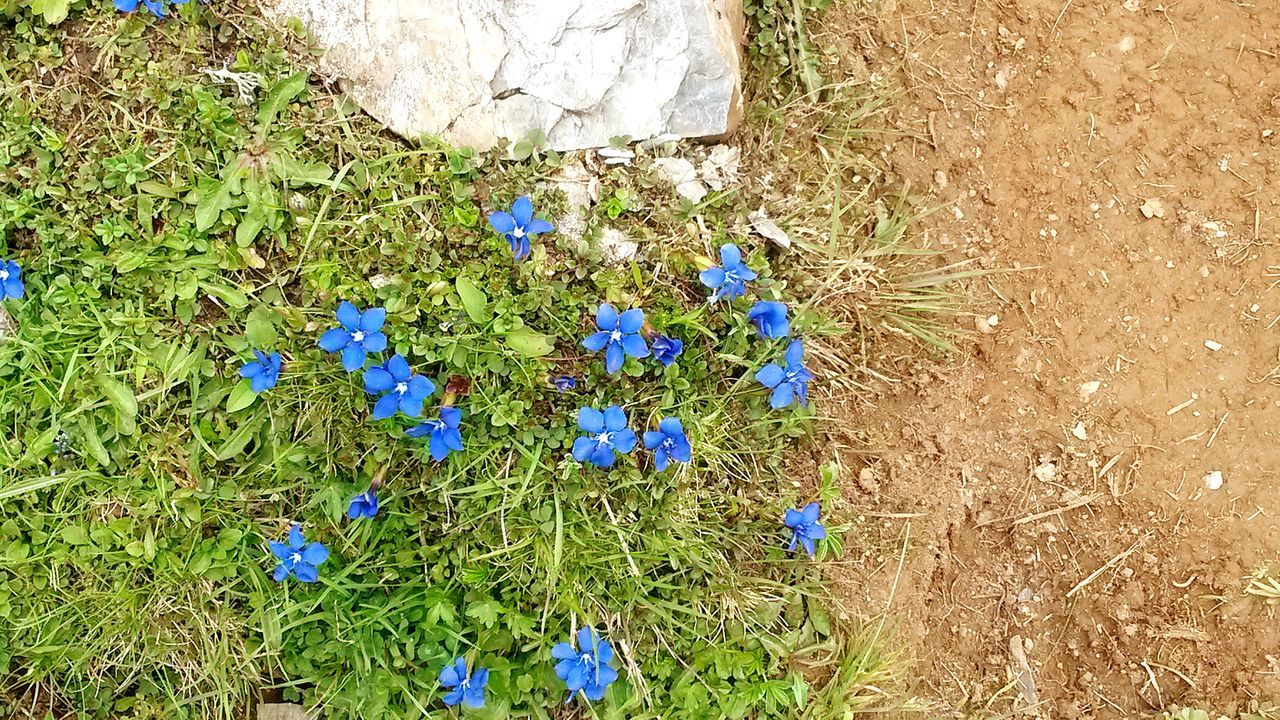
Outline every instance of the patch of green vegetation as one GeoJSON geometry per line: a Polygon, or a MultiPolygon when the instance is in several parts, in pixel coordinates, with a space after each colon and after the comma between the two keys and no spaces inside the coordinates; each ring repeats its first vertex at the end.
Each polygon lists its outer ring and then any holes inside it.
{"type": "MultiPolygon", "coordinates": [[[[696,280],[700,257],[736,240],[761,276],[752,291],[766,299],[807,300],[826,280],[766,245],[731,234],[746,200],[727,190],[691,206],[623,169],[611,169],[582,241],[549,235],[517,264],[483,217],[529,191],[541,213],[555,215],[563,200],[547,181],[565,159],[526,145],[519,161],[427,143],[409,148],[297,72],[287,59],[288,40],[261,30],[253,17],[190,3],[170,23],[94,9],[55,28],[23,19],[0,26],[0,253],[23,263],[28,299],[4,305],[19,329],[0,348],[0,667],[6,671],[0,713],[17,706],[33,687],[87,718],[234,717],[264,689],[323,708],[326,718],[443,717],[436,674],[456,654],[492,670],[486,716],[552,717],[564,699],[548,649],[590,622],[613,640],[623,677],[592,711],[600,717],[840,717],[889,671],[877,648],[832,619],[818,566],[784,553],[783,508],[839,496],[836,477],[793,478],[785,471],[784,452],[812,432],[811,411],[773,411],[750,375],[782,353],[783,341],[761,342],[745,319],[746,301],[711,307],[696,280]],[[454,374],[470,379],[463,426],[467,450],[437,465],[400,420],[369,422],[370,396],[315,344],[341,299],[387,309],[390,346],[442,389],[454,374]],[[577,407],[623,403],[634,430],[651,429],[664,414],[681,417],[694,445],[694,463],[659,474],[641,452],[605,472],[569,460],[577,407]],[[644,307],[655,327],[685,340],[685,354],[670,368],[631,359],[615,378],[578,345],[598,302],[644,307]],[[316,586],[272,583],[267,546],[296,520],[333,552],[316,586]],[[286,361],[279,385],[245,407],[236,372],[254,348],[281,351],[286,361]],[[605,226],[621,227],[640,242],[645,262],[606,266],[592,238],[605,226]],[[376,521],[347,522],[346,501],[376,478],[383,482],[383,509],[376,521]],[[265,87],[250,101],[205,68],[259,76],[265,87]],[[561,373],[581,378],[578,390],[562,395],[547,382],[561,373]],[[706,236],[686,232],[696,214],[706,236]]],[[[807,309],[792,319],[800,334],[832,332],[831,322],[807,309]]],[[[838,518],[818,560],[842,552],[838,518]]]]}

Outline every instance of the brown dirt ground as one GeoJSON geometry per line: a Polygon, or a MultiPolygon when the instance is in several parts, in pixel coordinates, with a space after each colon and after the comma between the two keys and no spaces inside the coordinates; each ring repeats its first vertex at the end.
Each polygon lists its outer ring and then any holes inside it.
{"type": "Polygon", "coordinates": [[[901,368],[901,382],[880,382],[877,396],[833,398],[827,413],[850,418],[847,442],[840,442],[849,504],[863,509],[852,528],[882,550],[845,563],[838,574],[851,608],[888,608],[925,681],[918,692],[946,715],[996,716],[1020,709],[1053,718],[1131,718],[1176,704],[1203,703],[1229,715],[1256,701],[1280,701],[1280,629],[1275,602],[1243,592],[1252,574],[1268,566],[1280,576],[1280,355],[1280,201],[1280,5],[1260,0],[882,0],[872,6],[839,2],[815,32],[818,44],[838,49],[834,77],[869,78],[874,72],[903,87],[895,125],[907,133],[882,145],[883,161],[935,211],[920,222],[920,239],[954,259],[973,258],[984,268],[1019,270],[991,275],[973,287],[980,318],[965,352],[929,367],[901,368]],[[1214,492],[1201,479],[1221,471],[1225,484],[1214,492]],[[901,571],[894,548],[906,544],[901,571]]]}

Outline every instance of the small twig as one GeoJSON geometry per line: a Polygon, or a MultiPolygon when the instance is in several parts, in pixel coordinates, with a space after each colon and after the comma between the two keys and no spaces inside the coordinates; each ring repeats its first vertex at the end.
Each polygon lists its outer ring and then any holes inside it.
{"type": "Polygon", "coordinates": [[[1206,448],[1210,448],[1219,431],[1225,422],[1230,413],[1225,412],[1210,436],[1206,445],[1206,448]]]}
{"type": "Polygon", "coordinates": [[[1017,526],[1032,522],[1084,506],[1102,497],[1104,493],[1095,493],[1080,498],[1075,501],[1057,508],[1033,514],[1014,521],[1012,525],[1017,526]]]}
{"type": "Polygon", "coordinates": [[[1192,393],[1189,399],[1181,403],[1170,408],[1166,412],[1166,416],[1171,416],[1193,404],[1198,398],[1198,393],[1192,393]]]}
{"type": "Polygon", "coordinates": [[[1150,684],[1155,688],[1157,702],[1155,707],[1163,707],[1164,705],[1161,691],[1153,671],[1145,659],[1141,664],[1148,674],[1150,684]]]}
{"type": "Polygon", "coordinates": [[[1137,541],[1127,549],[1112,558],[1081,581],[1068,592],[1065,597],[1070,598],[1106,571],[1121,562],[1138,549],[1149,537],[1145,536],[1137,541]]]}
{"type": "Polygon", "coordinates": [[[614,526],[620,541],[621,546],[627,559],[630,569],[636,577],[641,577],[641,573],[632,556],[629,546],[622,531],[615,514],[607,498],[602,498],[606,510],[611,522],[614,526]]]}

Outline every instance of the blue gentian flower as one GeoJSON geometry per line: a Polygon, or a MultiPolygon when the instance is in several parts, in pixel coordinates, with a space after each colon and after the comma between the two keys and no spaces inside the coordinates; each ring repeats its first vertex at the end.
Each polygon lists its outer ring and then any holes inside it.
{"type": "Polygon", "coordinates": [[[770,400],[771,406],[776,409],[787,407],[796,399],[800,405],[806,404],[808,383],[815,377],[803,365],[803,351],[802,342],[797,339],[790,343],[785,353],[786,369],[774,363],[767,364],[756,373],[754,378],[766,387],[773,389],[770,400]]]}
{"type": "Polygon", "coordinates": [[[437,462],[442,461],[453,451],[463,451],[463,443],[459,427],[462,414],[460,409],[453,407],[443,407],[437,420],[425,422],[407,430],[405,434],[416,438],[430,435],[429,447],[432,458],[437,462]]]}
{"type": "Polygon", "coordinates": [[[599,306],[596,316],[596,323],[599,331],[587,337],[583,342],[584,347],[594,352],[606,349],[606,370],[610,375],[616,372],[622,367],[626,355],[642,359],[651,353],[640,332],[645,320],[643,310],[638,308],[629,309],[620,315],[611,304],[604,303],[599,306]]]}
{"type": "Polygon", "coordinates": [[[755,326],[760,337],[765,338],[783,338],[789,336],[789,321],[787,315],[787,308],[784,303],[768,301],[757,301],[749,311],[747,317],[755,326]]]}
{"type": "MultiPolygon", "coordinates": [[[[116,9],[122,12],[133,12],[137,10],[140,4],[149,10],[155,17],[165,17],[164,0],[114,0],[114,5],[116,9]]],[[[168,0],[177,5],[185,4],[189,0],[168,0]]]]}
{"type": "Polygon", "coordinates": [[[412,372],[406,360],[398,353],[387,361],[384,366],[370,368],[364,375],[365,390],[371,394],[382,394],[381,398],[375,403],[372,415],[372,420],[380,420],[392,417],[399,411],[410,417],[418,417],[421,413],[424,401],[434,392],[435,385],[425,377],[412,372]]]}
{"type": "Polygon", "coordinates": [[[805,506],[802,510],[786,509],[784,520],[785,525],[792,530],[792,538],[787,550],[792,552],[798,544],[802,546],[809,556],[813,557],[815,553],[815,541],[826,537],[826,530],[819,521],[820,507],[816,501],[805,506]]]}
{"type": "Polygon", "coordinates": [[[680,419],[668,417],[659,421],[659,431],[646,431],[643,436],[645,447],[654,452],[656,469],[661,472],[666,469],[670,461],[691,462],[691,446],[684,431],[680,419]]]}
{"type": "Polygon", "coordinates": [[[580,690],[589,701],[598,701],[603,699],[608,686],[619,678],[617,671],[609,665],[613,657],[613,651],[610,642],[603,639],[591,628],[585,627],[576,632],[577,648],[565,641],[552,648],[552,657],[560,661],[555,666],[556,675],[566,684],[569,695],[566,702],[570,702],[580,690]]]}
{"type": "Polygon", "coordinates": [[[0,301],[8,298],[19,299],[23,298],[25,293],[25,285],[22,279],[22,270],[16,261],[0,261],[0,301]]]}
{"type": "Polygon", "coordinates": [[[444,695],[442,699],[446,706],[455,706],[460,703],[465,707],[475,709],[484,708],[485,696],[484,690],[489,676],[489,670],[485,668],[477,668],[468,676],[465,658],[457,657],[453,662],[442,669],[439,675],[439,681],[442,687],[452,690],[444,695]]]}
{"type": "Polygon", "coordinates": [[[754,280],[758,275],[742,262],[740,250],[733,244],[726,244],[720,247],[720,254],[722,266],[709,268],[700,273],[700,282],[714,291],[709,299],[713,302],[720,299],[731,300],[746,293],[746,281],[754,280]]]}
{"type": "Polygon", "coordinates": [[[306,543],[299,525],[295,523],[290,529],[287,544],[273,541],[269,543],[271,551],[280,562],[274,570],[273,577],[276,581],[283,581],[292,574],[300,581],[306,583],[316,582],[318,578],[318,566],[324,563],[329,556],[329,552],[325,546],[318,542],[306,543]]]}
{"type": "Polygon", "coordinates": [[[239,373],[241,377],[249,379],[251,390],[257,394],[274,387],[277,383],[282,361],[279,352],[273,352],[269,355],[261,351],[254,349],[253,353],[257,360],[245,364],[240,368],[239,373]]]}
{"type": "Polygon", "coordinates": [[[618,405],[611,405],[602,413],[586,406],[579,410],[578,425],[587,435],[576,439],[572,447],[572,456],[579,462],[589,462],[602,468],[609,468],[614,464],[615,452],[630,453],[638,441],[635,433],[627,427],[625,412],[618,405]]]}
{"type": "Polygon", "coordinates": [[[682,353],[683,347],[683,341],[658,334],[652,341],[651,347],[654,358],[665,367],[673,364],[678,356],[682,353]]]}
{"type": "Polygon", "coordinates": [[[375,517],[379,508],[379,501],[375,490],[371,488],[356,495],[350,500],[347,514],[349,519],[353,520],[363,518],[371,519],[375,517]]]}
{"type": "Polygon", "coordinates": [[[575,389],[578,381],[572,376],[557,376],[552,381],[553,386],[562,393],[575,389]]]}
{"type": "Polygon", "coordinates": [[[516,260],[522,260],[530,254],[530,237],[553,231],[554,227],[550,222],[533,217],[533,208],[529,196],[520,196],[513,204],[510,212],[498,211],[491,213],[488,218],[490,225],[508,241],[512,253],[516,260]]]}
{"type": "Polygon", "coordinates": [[[362,313],[350,302],[343,301],[339,306],[336,315],[341,327],[328,330],[320,337],[318,345],[329,353],[341,352],[343,366],[350,373],[360,369],[365,365],[367,353],[381,353],[387,346],[387,336],[380,330],[385,322],[386,312],[384,308],[370,308],[362,313]]]}

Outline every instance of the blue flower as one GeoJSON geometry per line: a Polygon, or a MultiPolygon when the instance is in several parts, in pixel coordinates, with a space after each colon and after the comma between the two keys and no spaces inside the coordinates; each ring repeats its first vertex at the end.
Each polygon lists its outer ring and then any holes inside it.
{"type": "Polygon", "coordinates": [[[572,376],[557,376],[552,381],[553,386],[562,393],[575,389],[578,381],[572,376]]]}
{"type": "MultiPolygon", "coordinates": [[[[116,9],[122,12],[135,12],[141,3],[148,10],[156,17],[164,17],[165,15],[163,0],[114,0],[114,5],[116,9]]],[[[174,4],[185,4],[189,0],[169,0],[174,4]]]]}
{"type": "Polygon", "coordinates": [[[530,254],[530,238],[536,235],[553,231],[554,227],[550,222],[534,218],[532,204],[528,196],[521,196],[512,205],[511,212],[497,211],[490,214],[488,218],[490,225],[508,241],[512,253],[516,260],[522,260],[530,254]]]}
{"type": "Polygon", "coordinates": [[[610,374],[617,372],[622,366],[626,356],[641,358],[647,357],[650,353],[644,339],[639,333],[644,323],[644,311],[638,308],[630,309],[619,315],[611,304],[605,303],[599,306],[596,316],[596,323],[599,331],[587,337],[583,342],[584,347],[594,352],[606,349],[606,371],[610,374]]]}
{"type": "Polygon", "coordinates": [[[299,525],[295,523],[290,529],[287,544],[273,541],[269,543],[271,551],[280,562],[274,570],[273,577],[277,582],[282,581],[292,575],[302,582],[307,583],[317,582],[318,576],[318,566],[324,563],[329,557],[329,552],[325,546],[318,542],[306,543],[299,525]]]}
{"type": "Polygon", "coordinates": [[[375,490],[371,488],[356,495],[350,500],[347,514],[349,519],[354,519],[366,518],[371,519],[375,517],[379,508],[379,501],[375,490]]]}
{"type": "Polygon", "coordinates": [[[792,538],[787,550],[792,552],[798,544],[802,546],[809,556],[813,557],[815,553],[814,541],[826,538],[826,530],[819,521],[820,507],[816,501],[805,506],[803,510],[787,509],[785,513],[784,522],[786,526],[792,530],[792,538]]]}
{"type": "Polygon", "coordinates": [[[742,262],[740,250],[733,244],[726,244],[720,247],[721,267],[713,267],[703,271],[700,275],[700,282],[714,291],[709,299],[713,302],[720,299],[731,300],[746,293],[746,281],[754,280],[758,275],[742,262]]]}
{"type": "Polygon", "coordinates": [[[253,353],[257,359],[242,366],[239,371],[241,377],[249,379],[251,390],[257,394],[276,386],[282,362],[279,352],[273,352],[269,355],[261,351],[254,349],[253,353]]]}
{"type": "Polygon", "coordinates": [[[386,311],[382,308],[370,308],[362,313],[350,302],[343,301],[339,306],[336,315],[341,327],[328,330],[321,337],[318,343],[321,348],[331,353],[341,352],[343,366],[350,373],[360,369],[365,365],[367,353],[381,353],[387,346],[387,338],[381,329],[385,321],[386,311]]]}
{"type": "Polygon", "coordinates": [[[759,370],[754,377],[765,387],[773,389],[770,400],[771,406],[776,409],[787,407],[796,399],[800,405],[806,404],[808,383],[815,377],[803,365],[803,349],[801,340],[792,340],[785,353],[786,369],[774,363],[770,363],[759,370]]]}
{"type": "Polygon", "coordinates": [[[415,438],[430,435],[429,447],[432,458],[438,462],[444,460],[451,452],[463,450],[463,443],[459,428],[462,413],[460,409],[453,407],[443,407],[437,420],[425,422],[407,430],[406,434],[415,438]]]}
{"type": "Polygon", "coordinates": [[[424,400],[434,392],[435,386],[427,377],[412,373],[406,360],[397,353],[382,366],[371,368],[363,374],[365,390],[371,394],[382,394],[381,398],[375,403],[372,415],[372,420],[380,420],[392,417],[399,411],[410,417],[418,417],[421,413],[424,400]]]}
{"type": "Polygon", "coordinates": [[[452,690],[444,695],[442,699],[446,706],[455,706],[460,703],[469,708],[475,709],[482,708],[485,702],[484,691],[489,675],[489,670],[485,668],[477,668],[468,676],[465,658],[457,657],[451,664],[444,666],[439,675],[439,681],[442,687],[452,690]]]}
{"type": "Polygon", "coordinates": [[[610,468],[615,460],[615,452],[630,453],[638,441],[635,433],[628,428],[625,414],[619,406],[611,405],[602,413],[586,406],[579,410],[578,422],[579,428],[589,434],[576,439],[572,447],[572,456],[579,462],[589,462],[601,468],[610,468]]]}
{"type": "Polygon", "coordinates": [[[786,305],[782,303],[769,301],[757,301],[749,311],[747,317],[756,327],[760,338],[782,338],[789,336],[789,324],[786,305]]]}
{"type": "Polygon", "coordinates": [[[25,291],[25,285],[21,277],[22,272],[17,262],[11,261],[0,261],[0,301],[9,298],[20,299],[24,297],[25,291]]]}
{"type": "Polygon", "coordinates": [[[591,628],[585,627],[576,632],[577,648],[565,641],[552,648],[552,657],[560,661],[555,666],[556,675],[566,684],[569,695],[566,702],[570,702],[580,690],[589,701],[598,701],[603,699],[608,686],[619,678],[617,671],[609,665],[613,657],[613,651],[610,642],[603,639],[591,628]]]}
{"type": "Polygon", "coordinates": [[[656,360],[664,366],[670,366],[682,352],[683,348],[683,342],[679,339],[658,335],[652,341],[652,351],[656,360]]]}
{"type": "Polygon", "coordinates": [[[647,449],[654,451],[656,468],[660,472],[667,468],[670,461],[689,462],[691,458],[691,447],[679,419],[668,417],[659,421],[659,431],[645,431],[644,436],[644,444],[647,449]]]}

